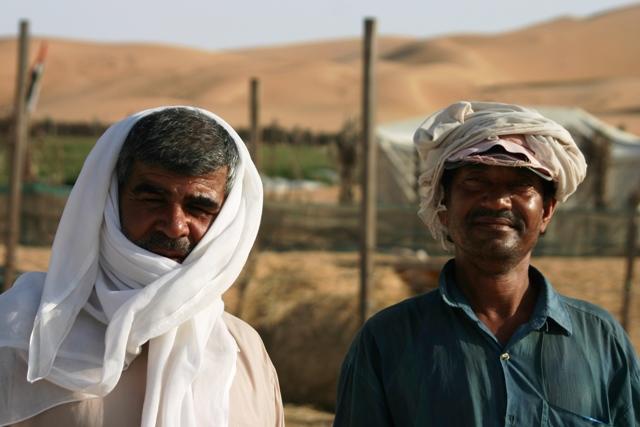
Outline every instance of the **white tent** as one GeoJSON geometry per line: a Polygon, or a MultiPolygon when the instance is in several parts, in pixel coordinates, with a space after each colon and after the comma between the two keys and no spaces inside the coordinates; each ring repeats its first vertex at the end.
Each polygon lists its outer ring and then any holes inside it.
{"type": "MultiPolygon", "coordinates": [[[[557,107],[532,107],[537,111],[557,122],[569,130],[586,157],[591,167],[597,162],[597,154],[593,153],[594,141],[606,141],[609,145],[609,160],[605,180],[605,200],[607,208],[618,209],[624,207],[630,195],[640,188],[640,137],[618,129],[603,122],[579,108],[557,107]]],[[[378,172],[378,201],[383,204],[416,204],[416,172],[417,158],[412,139],[414,132],[425,118],[421,117],[381,125],[377,127],[376,133],[379,149],[378,172]]],[[[596,180],[593,167],[588,171],[586,180],[563,207],[592,207],[594,202],[594,191],[596,180]]]]}

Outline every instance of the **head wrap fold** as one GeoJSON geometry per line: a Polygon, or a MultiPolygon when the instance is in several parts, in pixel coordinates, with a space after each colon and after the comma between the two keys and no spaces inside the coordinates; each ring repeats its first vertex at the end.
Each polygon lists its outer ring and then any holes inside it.
{"type": "Polygon", "coordinates": [[[12,289],[0,298],[0,381],[16,399],[0,399],[0,425],[19,421],[61,403],[106,395],[115,387],[123,371],[139,353],[143,344],[149,343],[146,392],[142,416],[142,426],[228,426],[229,393],[235,372],[237,346],[221,317],[224,307],[221,296],[234,282],[243,268],[258,231],[262,209],[262,187],[259,175],[242,140],[226,122],[208,111],[187,107],[206,115],[224,128],[234,140],[240,155],[235,181],[217,218],[182,264],[137,247],[120,232],[118,209],[118,185],[114,170],[121,147],[132,126],[145,116],[171,106],[138,113],[115,124],[100,138],[86,160],[65,207],[53,245],[48,273],[31,273],[21,276],[12,289]],[[26,378],[13,362],[16,357],[27,360],[26,378]],[[215,377],[201,378],[197,374],[203,370],[219,373],[215,377]],[[2,408],[2,401],[11,402],[2,408]]]}
{"type": "Polygon", "coordinates": [[[429,228],[433,236],[446,246],[446,231],[439,220],[438,213],[445,210],[443,189],[440,182],[447,159],[466,149],[487,140],[494,139],[502,135],[523,135],[529,147],[533,149],[536,157],[551,173],[556,190],[555,198],[562,203],[574,192],[586,174],[586,163],[584,157],[567,130],[555,122],[544,117],[534,110],[502,103],[460,101],[427,117],[414,134],[414,142],[422,161],[423,171],[419,178],[420,194],[420,206],[419,215],[429,228]]]}

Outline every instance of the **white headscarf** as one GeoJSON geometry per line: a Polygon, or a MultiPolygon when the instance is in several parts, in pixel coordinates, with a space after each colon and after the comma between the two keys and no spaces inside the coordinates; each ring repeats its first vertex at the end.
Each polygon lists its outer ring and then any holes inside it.
{"type": "Polygon", "coordinates": [[[528,146],[535,148],[537,158],[551,173],[556,190],[555,198],[561,202],[565,201],[585,178],[587,166],[584,157],[567,130],[555,122],[542,116],[536,111],[515,105],[487,102],[474,102],[460,101],[427,117],[414,134],[414,141],[424,166],[424,170],[419,179],[420,191],[420,207],[419,214],[434,236],[446,247],[446,231],[438,217],[438,213],[447,209],[443,203],[444,194],[440,182],[446,161],[462,151],[484,141],[504,135],[524,135],[528,146]]]}
{"type": "Polygon", "coordinates": [[[188,107],[213,119],[232,136],[240,155],[235,181],[217,218],[198,244],[181,264],[135,246],[120,232],[117,181],[114,170],[122,144],[134,123],[147,115],[171,106],[138,113],[111,126],[98,141],[86,160],[65,207],[53,245],[48,273],[29,273],[21,276],[12,289],[0,297],[0,393],[9,393],[0,397],[0,425],[19,421],[61,403],[106,395],[115,387],[123,371],[140,352],[142,344],[149,343],[146,391],[142,419],[142,426],[228,426],[229,390],[235,373],[237,346],[221,317],[224,307],[221,296],[234,282],[243,268],[258,231],[262,209],[262,187],[259,175],[242,140],[226,122],[208,111],[188,107]],[[220,374],[203,380],[197,374],[205,369],[220,374]],[[25,379],[24,360],[29,368],[25,379]]]}

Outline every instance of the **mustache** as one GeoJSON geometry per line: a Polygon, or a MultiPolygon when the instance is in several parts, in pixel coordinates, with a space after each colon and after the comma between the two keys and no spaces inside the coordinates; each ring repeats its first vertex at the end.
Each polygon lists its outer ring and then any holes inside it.
{"type": "Polygon", "coordinates": [[[478,208],[471,211],[468,216],[468,222],[473,222],[479,218],[484,217],[504,219],[508,220],[515,229],[522,230],[525,228],[525,223],[522,218],[518,215],[511,211],[505,210],[494,210],[483,208],[478,208]]]}
{"type": "Polygon", "coordinates": [[[164,250],[176,253],[185,258],[190,253],[194,246],[189,240],[188,238],[184,237],[177,239],[170,238],[160,232],[155,232],[147,237],[134,242],[136,245],[154,253],[158,250],[164,250]]]}

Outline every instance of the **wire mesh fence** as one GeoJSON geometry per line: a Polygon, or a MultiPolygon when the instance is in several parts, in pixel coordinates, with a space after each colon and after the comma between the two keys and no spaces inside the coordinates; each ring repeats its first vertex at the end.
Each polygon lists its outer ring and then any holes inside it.
{"type": "MultiPolygon", "coordinates": [[[[277,250],[300,249],[357,250],[359,243],[360,212],[358,206],[345,206],[282,203],[266,202],[260,236],[262,247],[277,250]]],[[[625,256],[627,241],[627,229],[630,213],[622,210],[604,211],[589,209],[558,209],[546,234],[540,237],[534,255],[549,256],[625,256]]],[[[424,250],[430,255],[446,255],[445,251],[439,242],[432,238],[426,227],[418,217],[416,205],[378,206],[377,249],[384,251],[399,249],[424,250]]]]}
{"type": "MultiPolygon", "coordinates": [[[[82,132],[59,134],[56,127],[46,128],[41,126],[32,132],[28,153],[21,221],[21,243],[33,245],[47,245],[51,243],[67,196],[82,166],[83,161],[97,139],[95,135],[82,132]]],[[[267,198],[259,239],[262,248],[282,251],[296,249],[349,251],[358,249],[360,240],[360,213],[358,205],[320,204],[308,200],[303,203],[267,198]]],[[[566,209],[561,207],[556,212],[547,234],[540,239],[535,253],[539,255],[585,256],[625,256],[629,213],[622,210],[598,210],[591,208],[576,208],[566,209]]],[[[330,144],[298,144],[270,143],[261,146],[262,172],[269,176],[279,176],[295,180],[311,179],[331,183],[337,181],[337,162],[336,147],[330,144]]],[[[439,242],[435,241],[417,215],[417,206],[413,203],[395,205],[383,204],[378,205],[377,248],[383,251],[398,249],[425,250],[428,254],[441,255],[445,253],[439,242]]],[[[5,209],[9,164],[8,160],[10,132],[6,129],[0,135],[0,199],[5,209]]],[[[0,212],[0,232],[5,232],[5,212],[0,212]]]]}
{"type": "MultiPolygon", "coordinates": [[[[359,206],[353,205],[321,204],[266,200],[259,237],[260,248],[279,251],[296,250],[319,250],[350,251],[359,249],[361,220],[359,206]]],[[[591,209],[557,209],[547,233],[539,239],[535,254],[553,256],[625,256],[630,212],[621,210],[603,211],[591,209]]],[[[55,186],[42,183],[24,184],[21,223],[21,244],[50,246],[70,190],[70,186],[55,186]]],[[[377,248],[382,251],[392,251],[397,249],[424,250],[430,255],[443,255],[447,253],[432,236],[417,215],[417,207],[410,205],[396,206],[384,205],[377,208],[377,248]]],[[[0,206],[6,206],[6,186],[0,195],[0,206]]],[[[0,223],[0,232],[7,230],[3,213],[0,223]]]]}

